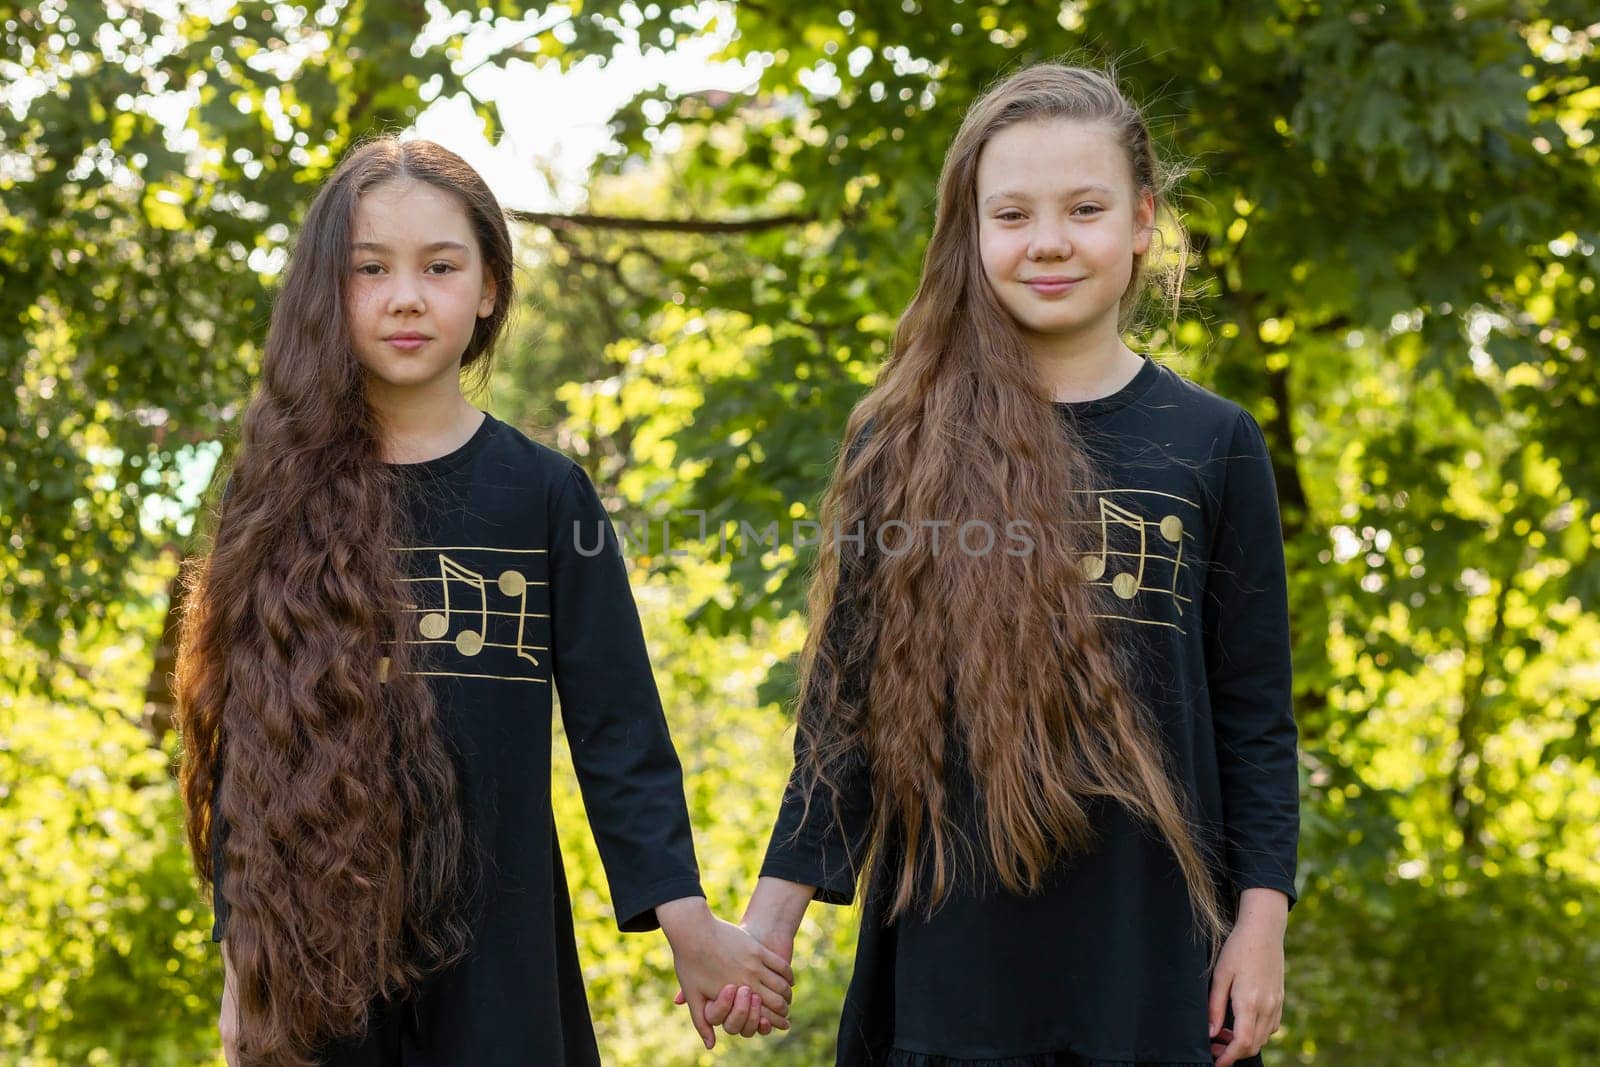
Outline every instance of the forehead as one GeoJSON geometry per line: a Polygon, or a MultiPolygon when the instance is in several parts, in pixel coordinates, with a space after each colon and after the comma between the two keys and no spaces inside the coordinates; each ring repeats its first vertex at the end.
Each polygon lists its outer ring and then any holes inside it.
{"type": "Polygon", "coordinates": [[[1117,191],[1128,187],[1132,180],[1126,152],[1106,124],[1070,119],[1054,119],[1013,124],[996,133],[981,150],[977,171],[978,196],[980,200],[997,192],[1014,191],[1042,197],[1060,191],[1098,183],[1117,191]]]}
{"type": "Polygon", "coordinates": [[[359,198],[353,220],[352,241],[382,244],[398,249],[424,246],[443,240],[457,241],[471,248],[476,246],[472,227],[465,206],[457,196],[432,184],[408,178],[382,182],[367,191],[359,198]]]}

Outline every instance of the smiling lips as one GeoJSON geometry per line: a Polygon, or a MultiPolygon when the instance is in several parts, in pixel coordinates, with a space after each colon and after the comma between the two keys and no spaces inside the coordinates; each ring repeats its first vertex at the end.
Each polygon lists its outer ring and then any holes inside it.
{"type": "Polygon", "coordinates": [[[1074,288],[1083,278],[1070,278],[1063,276],[1041,276],[1024,280],[1027,285],[1041,295],[1055,295],[1067,292],[1074,288]]]}
{"type": "Polygon", "coordinates": [[[428,336],[412,331],[406,331],[389,335],[385,340],[393,346],[408,351],[417,349],[429,340],[428,336]]]}

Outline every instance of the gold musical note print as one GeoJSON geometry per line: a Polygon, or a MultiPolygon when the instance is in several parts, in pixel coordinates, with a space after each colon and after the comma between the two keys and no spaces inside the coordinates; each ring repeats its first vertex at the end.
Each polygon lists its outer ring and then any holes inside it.
{"type": "MultiPolygon", "coordinates": [[[[451,591],[451,579],[478,590],[478,629],[461,628],[454,639],[455,648],[463,657],[473,657],[481,652],[487,632],[488,601],[486,584],[482,576],[441,553],[438,557],[440,573],[440,585],[443,592],[443,611],[424,614],[418,622],[417,629],[423,637],[432,640],[444,638],[450,628],[453,614],[451,591]]],[[[468,615],[466,622],[473,621],[468,615]]]]}
{"type": "MultiPolygon", "coordinates": [[[[394,551],[413,554],[408,577],[400,579],[409,592],[407,610],[415,621],[406,638],[430,649],[417,675],[549,683],[545,662],[549,630],[547,581],[537,576],[546,573],[546,549],[498,549],[486,546],[418,546],[394,551]]],[[[390,662],[387,657],[379,663],[379,680],[386,680],[390,662]]]]}
{"type": "Polygon", "coordinates": [[[1156,618],[1148,605],[1142,614],[1102,614],[1096,616],[1146,625],[1168,626],[1184,632],[1185,606],[1193,602],[1183,591],[1182,577],[1189,565],[1185,562],[1184,541],[1193,537],[1173,501],[1199,512],[1199,506],[1190,500],[1153,490],[1111,489],[1101,491],[1082,490],[1095,493],[1099,518],[1087,521],[1098,527],[1099,551],[1085,554],[1079,561],[1082,573],[1093,585],[1106,588],[1132,608],[1140,594],[1151,594],[1167,599],[1173,614],[1171,619],[1156,618]],[[1153,506],[1158,518],[1147,518],[1141,508],[1153,506]]]}
{"type": "MultiPolygon", "coordinates": [[[[1085,574],[1090,580],[1098,583],[1106,571],[1108,556],[1112,554],[1109,548],[1110,528],[1112,524],[1119,524],[1136,532],[1139,546],[1136,571],[1117,574],[1110,584],[1117,596],[1124,600],[1132,600],[1140,590],[1143,581],[1147,552],[1145,524],[1138,514],[1101,497],[1098,501],[1100,516],[1101,549],[1098,556],[1085,556],[1081,562],[1085,574]]],[[[1128,553],[1115,553],[1122,556],[1128,553]]]]}

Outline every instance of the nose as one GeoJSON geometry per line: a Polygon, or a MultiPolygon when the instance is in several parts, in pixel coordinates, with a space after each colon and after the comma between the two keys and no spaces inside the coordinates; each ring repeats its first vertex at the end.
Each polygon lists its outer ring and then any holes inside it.
{"type": "Polygon", "coordinates": [[[1050,221],[1041,219],[1036,223],[1031,232],[1028,248],[1028,256],[1030,260],[1051,260],[1068,258],[1072,252],[1071,244],[1064,227],[1050,221]]]}
{"type": "Polygon", "coordinates": [[[418,314],[424,310],[422,290],[416,279],[404,272],[397,272],[392,278],[388,293],[388,311],[392,314],[418,314]]]}

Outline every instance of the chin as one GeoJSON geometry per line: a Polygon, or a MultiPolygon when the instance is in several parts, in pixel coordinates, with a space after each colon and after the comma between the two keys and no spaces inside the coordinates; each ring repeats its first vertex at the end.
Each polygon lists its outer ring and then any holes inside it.
{"type": "Polygon", "coordinates": [[[1039,336],[1052,337],[1067,336],[1080,332],[1085,324],[1075,319],[1035,319],[1018,319],[1024,331],[1039,336]]]}
{"type": "Polygon", "coordinates": [[[442,373],[438,368],[385,368],[368,365],[365,369],[368,377],[385,387],[395,389],[414,388],[425,385],[437,379],[442,373]]]}

